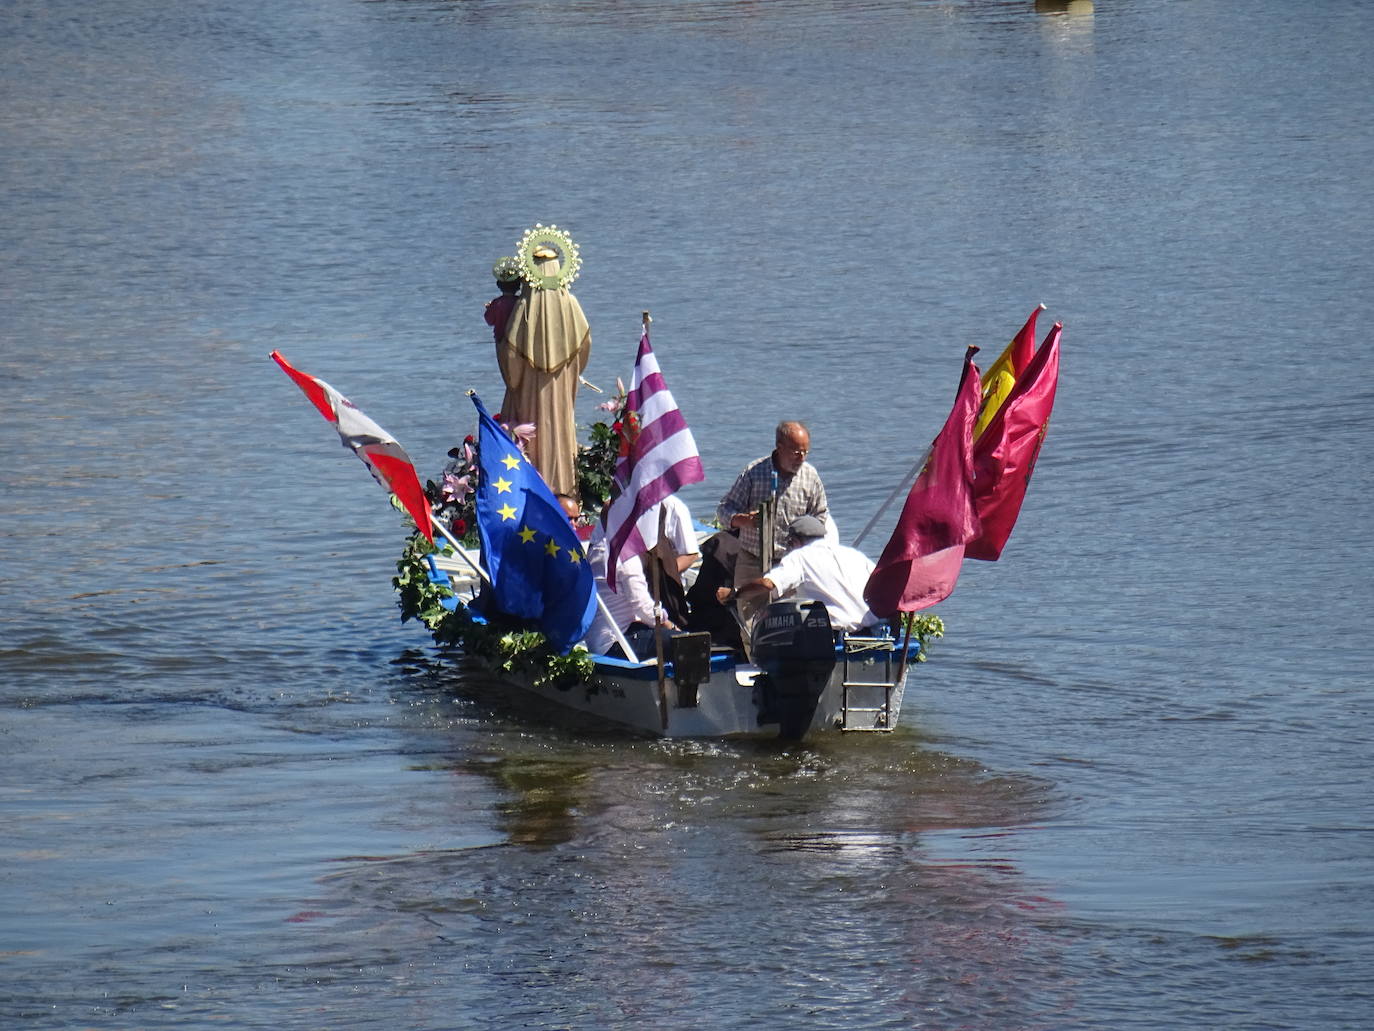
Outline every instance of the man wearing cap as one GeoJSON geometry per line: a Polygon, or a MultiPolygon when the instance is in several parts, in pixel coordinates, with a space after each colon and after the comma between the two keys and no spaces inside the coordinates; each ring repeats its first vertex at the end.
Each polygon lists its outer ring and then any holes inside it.
{"type": "Polygon", "coordinates": [[[863,597],[863,590],[875,564],[860,551],[827,538],[823,521],[811,516],[802,516],[792,521],[788,528],[788,550],[781,560],[763,576],[739,586],[738,594],[766,598],[791,595],[801,600],[824,602],[834,629],[852,631],[883,624],[884,620],[872,613],[863,597]]]}
{"type": "MultiPolygon", "coordinates": [[[[811,516],[823,523],[827,516],[828,506],[824,487],[816,469],[806,461],[811,446],[808,428],[799,421],[783,421],[775,429],[775,448],[771,454],[755,461],[742,472],[718,505],[717,514],[721,527],[739,532],[739,547],[735,565],[733,585],[737,588],[760,577],[782,557],[788,527],[800,516],[811,516]],[[771,496],[776,499],[773,537],[775,544],[771,555],[761,555],[760,505],[771,496]]],[[[737,599],[740,620],[748,631],[758,612],[767,602],[767,597],[756,594],[737,599]]]]}

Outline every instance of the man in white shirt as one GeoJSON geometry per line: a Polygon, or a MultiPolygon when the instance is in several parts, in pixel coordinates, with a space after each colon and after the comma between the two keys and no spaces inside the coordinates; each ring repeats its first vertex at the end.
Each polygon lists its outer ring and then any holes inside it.
{"type": "MultiPolygon", "coordinates": [[[[653,629],[657,622],[670,632],[681,629],[662,604],[655,606],[646,565],[653,558],[649,555],[618,559],[615,591],[610,589],[607,579],[609,551],[603,528],[598,524],[594,530],[588,547],[588,561],[596,579],[596,588],[612,618],[642,660],[654,652],[653,629]]],[[[652,534],[645,534],[645,541],[653,544],[657,534],[660,506],[667,512],[664,536],[678,557],[676,574],[680,577],[681,572],[695,561],[698,549],[691,515],[685,504],[675,496],[669,496],[642,516],[639,523],[643,535],[646,527],[652,526],[652,534]]],[[[599,607],[586,641],[589,650],[598,654],[620,654],[617,638],[604,612],[599,607]]]]}
{"type": "Polygon", "coordinates": [[[852,631],[883,624],[885,621],[870,611],[863,597],[863,590],[875,564],[863,553],[827,537],[825,524],[814,516],[804,515],[794,520],[788,527],[789,547],[782,559],[762,577],[740,585],[739,594],[769,592],[773,599],[790,596],[806,601],[819,600],[825,604],[832,626],[838,630],[852,631]]]}

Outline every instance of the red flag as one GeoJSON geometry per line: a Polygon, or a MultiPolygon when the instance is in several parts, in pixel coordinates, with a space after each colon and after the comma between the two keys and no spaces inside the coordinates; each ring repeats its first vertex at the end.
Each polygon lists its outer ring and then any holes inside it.
{"type": "Polygon", "coordinates": [[[420,531],[433,544],[433,533],[429,503],[412,462],[396,440],[326,382],[292,367],[280,353],[275,350],[269,355],[301,389],[325,419],[334,424],[344,446],[353,451],[367,466],[378,483],[397,497],[412,517],[420,531]]]}
{"type": "Polygon", "coordinates": [[[966,557],[990,561],[998,560],[1016,522],[1051,415],[1057,386],[1062,324],[1056,323],[1028,366],[1018,379],[1015,387],[974,446],[974,493],[981,531],[967,546],[966,557]]]}
{"type": "Polygon", "coordinates": [[[926,463],[908,495],[896,527],[866,585],[864,596],[874,614],[888,618],[898,612],[914,612],[938,603],[953,591],[963,558],[965,543],[979,532],[973,501],[972,432],[981,398],[980,373],[971,358],[978,348],[970,348],[966,355],[961,380],[951,412],[932,445],[926,463]]]}
{"type": "Polygon", "coordinates": [[[1046,307],[1041,303],[1030,314],[1023,326],[999,357],[989,368],[982,380],[982,403],[974,426],[974,439],[976,443],[1010,394],[1017,380],[1029,365],[1035,352],[1036,321],[1040,312],[1046,307]]]}

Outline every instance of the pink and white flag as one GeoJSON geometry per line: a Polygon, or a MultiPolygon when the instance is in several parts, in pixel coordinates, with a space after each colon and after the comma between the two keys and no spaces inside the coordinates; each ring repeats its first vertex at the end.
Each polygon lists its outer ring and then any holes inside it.
{"type": "Polygon", "coordinates": [[[616,562],[643,554],[659,542],[655,505],[687,485],[704,480],[704,471],[692,433],[666,385],[650,345],[647,326],[643,330],[622,423],[624,443],[616,471],[616,485],[602,518],[608,545],[607,583],[614,589],[616,562]]]}
{"type": "Polygon", "coordinates": [[[409,513],[424,536],[433,543],[430,505],[409,456],[392,436],[325,381],[292,367],[280,353],[275,350],[269,355],[301,389],[323,417],[334,425],[344,446],[351,450],[362,460],[379,484],[396,496],[409,513]]]}

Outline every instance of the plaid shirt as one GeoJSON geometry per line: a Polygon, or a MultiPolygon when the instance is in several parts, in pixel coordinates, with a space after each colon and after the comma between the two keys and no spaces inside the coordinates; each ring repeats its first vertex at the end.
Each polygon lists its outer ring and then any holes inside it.
{"type": "MultiPolygon", "coordinates": [[[[740,548],[760,558],[763,570],[770,568],[785,551],[788,526],[802,515],[810,515],[824,521],[827,514],[827,499],[821,479],[813,466],[804,461],[793,476],[777,470],[778,486],[777,505],[775,510],[774,555],[770,557],[759,556],[761,542],[759,528],[754,523],[739,529],[740,548]]],[[[754,462],[743,471],[718,505],[717,516],[722,527],[728,528],[732,517],[737,514],[754,512],[772,494],[772,479],[775,468],[771,454],[754,462]]]]}

